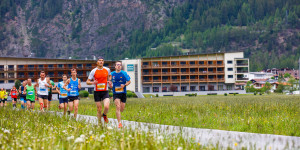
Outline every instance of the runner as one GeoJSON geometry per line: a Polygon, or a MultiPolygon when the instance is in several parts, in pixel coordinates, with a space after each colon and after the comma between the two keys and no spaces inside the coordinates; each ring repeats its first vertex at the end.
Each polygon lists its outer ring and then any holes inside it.
{"type": "Polygon", "coordinates": [[[109,99],[109,95],[107,83],[111,85],[112,84],[110,80],[111,80],[111,73],[109,68],[103,66],[104,62],[104,58],[103,57],[99,57],[97,61],[97,67],[92,70],[90,74],[86,83],[89,85],[95,84],[94,93],[94,98],[97,108],[97,116],[100,123],[101,121],[101,117],[103,116],[105,122],[108,123],[107,113],[108,113],[110,101],[109,99]],[[102,110],[102,106],[101,101],[103,101],[104,105],[104,110],[102,115],[101,116],[102,110]],[[92,79],[93,81],[93,82],[91,81],[92,79]]]}
{"type": "Polygon", "coordinates": [[[45,76],[45,72],[43,71],[41,71],[40,74],[40,79],[38,79],[36,84],[35,85],[36,90],[37,88],[38,97],[40,105],[40,109],[43,113],[44,112],[44,108],[47,108],[48,100],[48,87],[50,87],[51,89],[52,86],[49,80],[46,80],[45,76]]]}
{"type": "Polygon", "coordinates": [[[10,95],[12,99],[13,104],[13,108],[16,108],[16,106],[18,94],[17,90],[15,86],[13,86],[13,88],[11,90],[10,95]]]}
{"type": "Polygon", "coordinates": [[[55,84],[51,79],[50,81],[50,77],[48,74],[46,78],[48,82],[49,80],[52,86],[51,89],[49,86],[48,91],[48,103],[47,107],[48,105],[47,110],[50,109],[51,105],[52,97],[52,88],[56,88],[55,85],[55,84]]]}
{"type": "Polygon", "coordinates": [[[76,119],[78,111],[79,97],[79,89],[81,89],[81,80],[76,77],[77,73],[76,69],[73,68],[71,71],[71,73],[72,77],[66,81],[66,82],[63,87],[64,89],[68,91],[69,109],[69,113],[68,111],[69,115],[72,110],[73,112],[73,105],[74,107],[74,118],[76,119]],[[68,89],[67,87],[68,85],[68,89]]]}
{"type": "Polygon", "coordinates": [[[2,87],[1,89],[0,94],[0,105],[2,108],[5,101],[5,91],[2,87]]]}
{"type": "Polygon", "coordinates": [[[122,69],[122,65],[121,61],[117,61],[115,65],[115,67],[116,71],[114,71],[111,73],[113,86],[109,85],[111,86],[109,87],[113,89],[113,99],[115,103],[116,107],[116,114],[119,126],[118,124],[119,129],[120,128],[122,128],[121,118],[121,114],[120,113],[124,111],[125,107],[126,99],[127,99],[126,94],[126,86],[127,86],[131,83],[129,75],[124,71],[122,69]]]}
{"type": "Polygon", "coordinates": [[[33,84],[32,86],[32,80],[30,78],[27,80],[27,84],[24,89],[25,96],[26,94],[27,108],[28,110],[32,109],[32,110],[34,109],[35,101],[35,96],[36,90],[34,86],[33,84]]]}
{"type": "MultiPolygon", "coordinates": [[[[56,86],[56,90],[59,94],[59,109],[64,109],[64,115],[66,114],[68,105],[68,91],[63,88],[66,83],[67,79],[67,75],[64,74],[62,77],[63,81],[59,82],[57,88],[56,86]]],[[[66,88],[68,89],[68,85],[66,88]]]]}
{"type": "Polygon", "coordinates": [[[4,106],[7,106],[7,102],[8,94],[5,88],[4,90],[4,102],[2,101],[4,104],[4,106]]]}
{"type": "Polygon", "coordinates": [[[23,84],[19,87],[20,98],[21,104],[21,108],[24,109],[25,109],[26,101],[26,94],[24,92],[24,88],[27,84],[27,80],[25,80],[21,83],[23,84]]]}

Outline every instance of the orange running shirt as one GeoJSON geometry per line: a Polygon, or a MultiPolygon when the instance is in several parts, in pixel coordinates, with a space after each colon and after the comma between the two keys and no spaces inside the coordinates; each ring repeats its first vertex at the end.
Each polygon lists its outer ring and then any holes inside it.
{"type": "Polygon", "coordinates": [[[97,68],[94,68],[91,72],[88,78],[88,79],[98,81],[98,82],[97,86],[96,84],[94,90],[97,91],[108,91],[108,86],[107,84],[108,76],[111,75],[111,72],[109,68],[105,67],[104,66],[101,70],[97,68]]]}

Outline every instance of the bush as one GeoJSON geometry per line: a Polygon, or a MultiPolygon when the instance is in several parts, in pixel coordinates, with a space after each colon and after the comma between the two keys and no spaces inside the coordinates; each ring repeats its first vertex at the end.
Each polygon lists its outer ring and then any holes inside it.
{"type": "Polygon", "coordinates": [[[157,95],[156,93],[156,97],[159,97],[158,93],[157,95]]]}
{"type": "Polygon", "coordinates": [[[254,95],[258,94],[256,93],[258,92],[254,91],[254,95]]]}
{"type": "Polygon", "coordinates": [[[224,93],[224,96],[227,96],[227,93],[224,93]]]}
{"type": "Polygon", "coordinates": [[[89,96],[89,92],[85,90],[81,90],[79,93],[79,96],[82,97],[88,97],[89,96]]]}
{"type": "Polygon", "coordinates": [[[137,98],[137,95],[135,93],[131,93],[134,95],[131,97],[137,98]]]}
{"type": "Polygon", "coordinates": [[[128,93],[127,91],[127,97],[130,98],[134,95],[133,94],[130,90],[128,93]]]}
{"type": "Polygon", "coordinates": [[[236,96],[236,93],[232,94],[235,96],[236,96]]]}

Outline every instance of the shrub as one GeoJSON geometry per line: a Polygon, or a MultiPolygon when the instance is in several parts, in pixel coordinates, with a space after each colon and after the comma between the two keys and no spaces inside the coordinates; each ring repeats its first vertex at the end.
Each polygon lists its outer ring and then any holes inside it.
{"type": "Polygon", "coordinates": [[[158,93],[157,95],[156,93],[156,97],[159,97],[158,93]]]}
{"type": "Polygon", "coordinates": [[[235,96],[236,96],[236,93],[232,94],[235,96]]]}
{"type": "Polygon", "coordinates": [[[79,96],[82,97],[88,97],[89,96],[89,92],[85,90],[81,90],[79,93],[79,96]]]}
{"type": "Polygon", "coordinates": [[[133,94],[130,90],[128,93],[127,91],[127,97],[130,98],[134,95],[133,94]]]}
{"type": "Polygon", "coordinates": [[[254,95],[258,94],[256,93],[258,92],[254,91],[254,95]]]}
{"type": "Polygon", "coordinates": [[[224,93],[224,96],[227,96],[227,93],[224,93]]]}

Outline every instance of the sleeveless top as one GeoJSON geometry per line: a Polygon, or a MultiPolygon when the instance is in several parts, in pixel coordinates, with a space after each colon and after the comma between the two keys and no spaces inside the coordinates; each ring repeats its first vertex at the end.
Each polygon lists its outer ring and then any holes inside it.
{"type": "Polygon", "coordinates": [[[78,89],[79,91],[78,86],[79,82],[78,84],[78,79],[77,77],[75,81],[74,82],[72,78],[70,78],[70,82],[68,86],[68,88],[72,88],[71,89],[69,92],[69,96],[78,96],[79,94],[78,89]]]}
{"type": "Polygon", "coordinates": [[[41,95],[48,95],[48,87],[44,86],[49,84],[47,83],[46,79],[46,77],[44,80],[38,79],[38,82],[39,86],[37,90],[38,90],[38,94],[41,95]]]}

